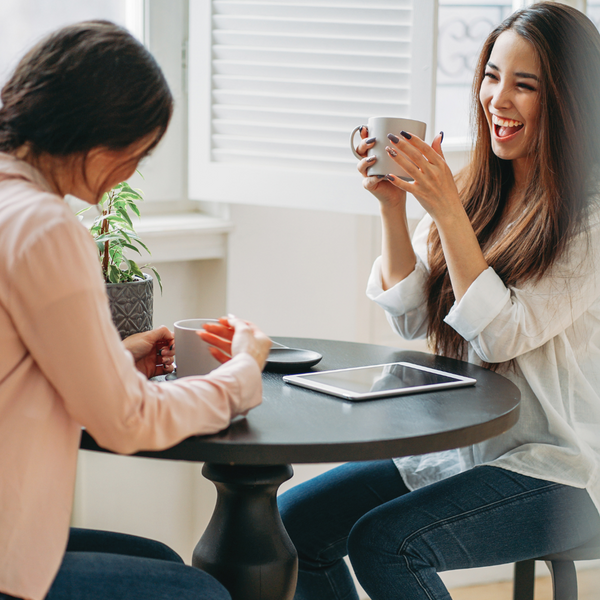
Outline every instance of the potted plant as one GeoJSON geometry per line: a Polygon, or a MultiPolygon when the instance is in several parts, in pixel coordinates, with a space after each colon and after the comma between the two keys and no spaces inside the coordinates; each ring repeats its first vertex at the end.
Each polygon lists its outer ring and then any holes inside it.
{"type": "MultiPolygon", "coordinates": [[[[147,265],[140,266],[125,254],[126,248],[141,255],[140,247],[150,253],[135,231],[131,216],[131,212],[140,217],[140,212],[136,204],[143,200],[140,190],[134,190],[126,181],[118,184],[102,197],[98,205],[99,213],[90,227],[90,231],[97,245],[102,271],[106,284],[113,321],[123,339],[132,334],[153,329],[153,278],[149,274],[143,273],[141,269],[148,268],[154,273],[162,293],[162,285],[160,276],[154,267],[147,265]]],[[[80,215],[92,207],[88,207],[76,214],[80,215]]]]}

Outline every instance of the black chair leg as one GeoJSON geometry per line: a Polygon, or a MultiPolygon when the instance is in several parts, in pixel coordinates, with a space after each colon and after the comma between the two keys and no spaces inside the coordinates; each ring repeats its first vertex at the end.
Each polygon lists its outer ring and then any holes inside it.
{"type": "Polygon", "coordinates": [[[551,573],[554,593],[553,600],[577,600],[578,594],[576,569],[573,561],[546,561],[546,564],[551,573]]]}
{"type": "Polygon", "coordinates": [[[513,600],[534,600],[535,570],[535,560],[531,559],[514,563],[514,567],[513,600]]]}

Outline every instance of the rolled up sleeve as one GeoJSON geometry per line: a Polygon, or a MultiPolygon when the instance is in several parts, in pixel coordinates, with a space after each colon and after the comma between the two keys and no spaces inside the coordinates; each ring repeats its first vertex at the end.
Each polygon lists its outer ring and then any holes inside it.
{"type": "Polygon", "coordinates": [[[381,257],[378,257],[374,263],[368,283],[366,292],[368,297],[384,309],[389,322],[395,331],[406,339],[416,339],[425,337],[427,329],[427,319],[426,300],[424,289],[428,273],[422,259],[417,255],[417,261],[414,270],[403,280],[387,290],[382,290],[381,257]]]}
{"type": "Polygon", "coordinates": [[[564,253],[542,277],[507,286],[490,266],[472,284],[459,302],[453,306],[445,318],[445,322],[452,327],[467,341],[482,360],[491,363],[506,362],[542,346],[574,324],[581,316],[598,302],[600,297],[600,272],[597,268],[600,243],[600,223],[595,219],[587,230],[575,236],[564,253]]]}
{"type": "Polygon", "coordinates": [[[499,315],[505,305],[510,302],[510,291],[490,266],[473,282],[458,304],[454,304],[444,320],[449,325],[454,329],[467,341],[472,341],[499,315]]]}

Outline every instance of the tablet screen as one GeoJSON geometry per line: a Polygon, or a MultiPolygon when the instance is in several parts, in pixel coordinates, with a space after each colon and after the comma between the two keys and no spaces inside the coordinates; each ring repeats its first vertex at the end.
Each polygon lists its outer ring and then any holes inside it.
{"type": "Polygon", "coordinates": [[[326,372],[310,375],[310,380],[337,387],[342,387],[347,390],[358,393],[363,393],[375,391],[386,391],[433,384],[453,382],[457,380],[448,376],[421,370],[413,367],[401,364],[394,364],[390,365],[381,365],[365,368],[326,372]]]}
{"type": "Polygon", "coordinates": [[[453,387],[474,384],[475,380],[456,375],[422,367],[408,363],[393,363],[388,364],[321,372],[285,377],[286,381],[328,393],[354,399],[392,395],[397,395],[446,387],[453,387]]]}

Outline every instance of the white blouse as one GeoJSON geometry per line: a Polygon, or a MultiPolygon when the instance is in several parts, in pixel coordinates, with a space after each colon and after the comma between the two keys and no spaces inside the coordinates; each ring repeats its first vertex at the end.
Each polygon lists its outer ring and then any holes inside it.
{"type": "MultiPolygon", "coordinates": [[[[490,266],[471,285],[459,303],[455,304],[443,319],[468,342],[468,361],[475,364],[504,362],[514,359],[515,368],[500,372],[520,388],[522,396],[520,419],[513,428],[497,437],[466,448],[427,455],[394,459],[407,487],[415,489],[458,473],[477,465],[488,464],[537,478],[586,489],[600,512],[600,271],[597,254],[600,248],[600,211],[596,208],[590,217],[588,230],[574,238],[565,253],[541,279],[507,287],[490,266]]],[[[425,338],[427,328],[427,314],[424,287],[428,272],[427,239],[432,219],[427,214],[417,227],[412,241],[417,260],[415,269],[407,278],[385,292],[382,287],[381,257],[375,260],[367,288],[368,297],[384,308],[392,328],[406,339],[425,338]]]]}

